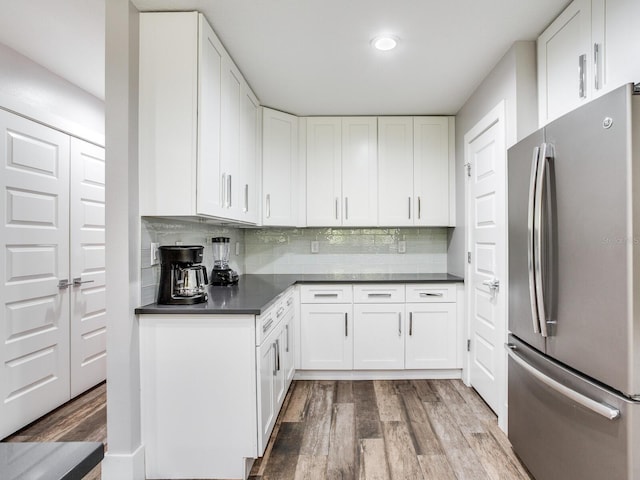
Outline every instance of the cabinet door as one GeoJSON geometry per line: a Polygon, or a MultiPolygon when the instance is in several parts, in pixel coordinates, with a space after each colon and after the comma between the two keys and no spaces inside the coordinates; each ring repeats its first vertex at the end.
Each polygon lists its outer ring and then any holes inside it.
{"type": "Polygon", "coordinates": [[[341,119],[332,117],[316,117],[307,119],[307,159],[306,164],[307,182],[306,186],[307,200],[307,226],[340,226],[342,222],[341,155],[342,148],[341,141],[341,119]]]}
{"type": "Polygon", "coordinates": [[[452,184],[449,174],[450,170],[449,153],[449,119],[445,117],[414,117],[414,197],[415,225],[428,226],[450,226],[450,188],[452,184]]]}
{"type": "Polygon", "coordinates": [[[404,369],[404,304],[355,304],[354,309],[354,368],[366,370],[377,369],[404,369]]]}
{"type": "Polygon", "coordinates": [[[595,96],[605,93],[625,83],[638,82],[640,78],[640,63],[637,58],[640,47],[640,11],[637,0],[592,0],[592,51],[594,66],[593,84],[595,96]]]}
{"type": "Polygon", "coordinates": [[[279,333],[275,339],[275,358],[274,393],[275,416],[277,415],[283,402],[286,391],[286,364],[287,360],[286,355],[286,340],[287,331],[282,324],[279,328],[279,333]]]}
{"type": "Polygon", "coordinates": [[[296,184],[297,180],[298,142],[298,117],[271,109],[263,108],[262,199],[262,225],[295,226],[297,217],[297,191],[296,184]]]}
{"type": "Polygon", "coordinates": [[[377,156],[377,119],[373,117],[347,117],[342,119],[342,226],[377,226],[378,175],[377,156]]]}
{"type": "Polygon", "coordinates": [[[260,428],[258,438],[258,451],[262,454],[268,442],[269,437],[274,426],[277,413],[276,402],[276,380],[277,376],[276,365],[276,343],[271,339],[267,340],[261,346],[257,348],[258,352],[257,358],[259,363],[258,368],[258,398],[259,402],[258,413],[258,420],[260,428]]]}
{"type": "Polygon", "coordinates": [[[294,349],[294,340],[295,336],[294,329],[295,322],[294,321],[294,312],[293,308],[290,308],[289,313],[283,320],[284,324],[283,328],[282,353],[282,362],[285,379],[285,393],[291,383],[295,372],[294,349]]]}
{"type": "Polygon", "coordinates": [[[574,0],[563,12],[543,33],[537,40],[538,57],[539,120],[541,126],[584,103],[591,95],[591,80],[593,76],[591,57],[591,0],[574,0]]]}
{"type": "Polygon", "coordinates": [[[69,281],[69,136],[0,109],[0,261],[2,278],[0,289],[0,437],[1,439],[70,399],[69,332],[69,304],[70,288],[58,283],[69,281]]]}
{"type": "Polygon", "coordinates": [[[241,112],[240,151],[240,178],[235,189],[239,189],[241,206],[241,220],[254,224],[258,222],[256,177],[258,153],[258,118],[259,104],[257,98],[253,94],[246,83],[243,82],[241,112]]]}
{"type": "Polygon", "coordinates": [[[238,219],[242,217],[242,201],[243,189],[240,183],[239,153],[240,141],[240,114],[242,99],[242,88],[243,80],[239,71],[235,66],[228,55],[224,55],[222,65],[222,93],[221,106],[222,110],[221,137],[221,162],[224,214],[224,218],[238,219]]]}
{"type": "Polygon", "coordinates": [[[72,137],[71,142],[70,226],[70,276],[73,282],[71,287],[70,338],[71,395],[73,398],[106,378],[106,308],[105,265],[105,149],[72,137]]]}
{"type": "Polygon", "coordinates": [[[427,304],[407,304],[406,308],[408,317],[406,344],[405,369],[456,368],[460,367],[457,355],[458,348],[456,307],[456,303],[429,303],[427,304]]]}
{"type": "MultiPolygon", "coordinates": [[[[193,215],[196,211],[196,175],[198,108],[198,14],[194,12],[152,12],[140,14],[139,106],[139,153],[140,215],[193,215]]],[[[212,61],[205,71],[213,73],[204,81],[215,91],[215,54],[206,48],[205,57],[212,61]]],[[[206,135],[216,135],[215,106],[215,99],[206,99],[207,110],[211,106],[211,128],[206,127],[206,135]]],[[[207,154],[215,154],[215,136],[211,141],[211,148],[207,147],[207,154]]]]}
{"type": "Polygon", "coordinates": [[[221,167],[221,76],[223,59],[225,54],[221,44],[204,17],[200,14],[199,19],[198,78],[198,154],[196,178],[197,214],[220,217],[224,215],[223,181],[221,167]]]}
{"type": "Polygon", "coordinates": [[[352,305],[320,304],[302,304],[301,309],[301,369],[322,370],[350,370],[353,366],[353,330],[352,305]]]}
{"type": "Polygon", "coordinates": [[[378,218],[380,226],[413,226],[413,117],[378,117],[378,160],[379,164],[378,173],[378,218]]]}

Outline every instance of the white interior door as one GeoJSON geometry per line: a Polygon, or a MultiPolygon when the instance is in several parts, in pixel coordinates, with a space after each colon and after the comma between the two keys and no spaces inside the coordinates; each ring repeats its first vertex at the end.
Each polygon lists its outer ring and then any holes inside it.
{"type": "Polygon", "coordinates": [[[59,282],[69,280],[69,226],[68,222],[69,188],[69,137],[54,130],[0,109],[0,264],[3,268],[0,286],[0,439],[69,399],[70,391],[69,355],[69,287],[59,287],[59,282]]]}
{"type": "Polygon", "coordinates": [[[467,274],[468,284],[468,310],[470,321],[470,383],[500,417],[505,387],[504,351],[503,344],[506,337],[506,206],[506,153],[504,135],[503,102],[465,136],[465,159],[468,164],[467,198],[469,254],[467,274]]]}
{"type": "Polygon", "coordinates": [[[106,318],[105,263],[105,149],[72,137],[71,144],[70,228],[70,268],[72,281],[71,292],[70,350],[71,362],[71,397],[76,396],[104,379],[106,375],[106,318]]]}

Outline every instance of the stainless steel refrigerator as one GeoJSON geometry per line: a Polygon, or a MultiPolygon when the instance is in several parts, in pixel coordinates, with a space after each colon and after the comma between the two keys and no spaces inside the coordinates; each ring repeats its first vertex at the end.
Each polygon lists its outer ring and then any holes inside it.
{"type": "Polygon", "coordinates": [[[516,144],[508,152],[509,313],[508,374],[508,435],[516,453],[537,480],[595,480],[640,479],[640,96],[633,94],[633,85],[626,85],[560,118],[516,144]]]}

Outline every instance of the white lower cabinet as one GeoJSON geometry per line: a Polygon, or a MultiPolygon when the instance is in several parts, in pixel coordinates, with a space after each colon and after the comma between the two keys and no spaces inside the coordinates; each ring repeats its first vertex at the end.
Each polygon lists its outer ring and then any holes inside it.
{"type": "Polygon", "coordinates": [[[405,365],[404,356],[405,345],[404,334],[404,304],[355,304],[354,309],[354,369],[368,370],[373,369],[403,369],[405,365]]]}
{"type": "Polygon", "coordinates": [[[301,304],[301,368],[311,370],[349,370],[353,368],[353,308],[351,304],[301,304]]]}
{"type": "Polygon", "coordinates": [[[437,369],[460,368],[457,356],[458,345],[456,303],[426,303],[424,304],[407,304],[406,308],[408,320],[405,356],[405,369],[437,369]]]}
{"type": "Polygon", "coordinates": [[[461,344],[462,340],[461,318],[457,304],[462,285],[453,283],[427,283],[423,284],[366,284],[344,285],[334,284],[301,286],[300,345],[301,370],[452,370],[462,368],[461,344]]]}
{"type": "Polygon", "coordinates": [[[279,344],[282,328],[273,331],[265,340],[261,346],[257,347],[258,394],[259,410],[259,417],[258,421],[260,426],[258,441],[258,452],[264,452],[275,423],[278,412],[278,403],[283,399],[285,382],[284,371],[281,367],[280,351],[279,344]]]}

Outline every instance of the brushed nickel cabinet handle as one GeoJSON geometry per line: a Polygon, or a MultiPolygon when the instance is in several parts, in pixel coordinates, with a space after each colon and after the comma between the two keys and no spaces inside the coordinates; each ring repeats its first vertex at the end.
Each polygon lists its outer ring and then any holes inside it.
{"type": "Polygon", "coordinates": [[[266,197],[266,214],[267,218],[270,218],[271,216],[271,207],[270,194],[267,194],[266,197]]]}
{"type": "Polygon", "coordinates": [[[579,55],[579,98],[586,99],[586,54],[579,55]]]}
{"type": "Polygon", "coordinates": [[[348,337],[348,313],[345,312],[345,337],[348,337]]]}
{"type": "Polygon", "coordinates": [[[411,311],[409,314],[409,336],[412,336],[412,332],[413,316],[411,311]]]}

